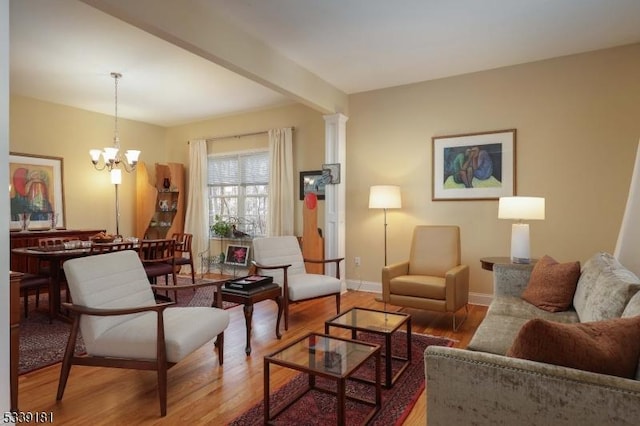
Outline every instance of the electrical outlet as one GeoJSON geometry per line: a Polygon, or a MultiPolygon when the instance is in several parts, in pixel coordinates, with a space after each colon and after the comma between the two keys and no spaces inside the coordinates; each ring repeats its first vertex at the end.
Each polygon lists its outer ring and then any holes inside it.
{"type": "Polygon", "coordinates": [[[357,255],[354,259],[355,266],[357,267],[361,265],[361,258],[358,256],[357,255]]]}

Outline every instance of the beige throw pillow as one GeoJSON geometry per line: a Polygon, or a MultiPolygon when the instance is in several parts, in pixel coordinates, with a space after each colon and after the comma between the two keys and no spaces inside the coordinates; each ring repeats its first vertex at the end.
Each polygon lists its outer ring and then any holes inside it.
{"type": "Polygon", "coordinates": [[[634,379],[640,355],[640,315],[632,318],[621,318],[596,322],[567,324],[538,319],[530,320],[522,326],[514,342],[506,355],[513,357],[605,374],[634,379]]]}
{"type": "Polygon", "coordinates": [[[523,299],[541,309],[552,312],[566,311],[571,305],[574,295],[576,289],[576,285],[580,275],[580,262],[558,263],[552,258],[545,255],[535,265],[531,273],[529,282],[522,295],[523,299]]]}

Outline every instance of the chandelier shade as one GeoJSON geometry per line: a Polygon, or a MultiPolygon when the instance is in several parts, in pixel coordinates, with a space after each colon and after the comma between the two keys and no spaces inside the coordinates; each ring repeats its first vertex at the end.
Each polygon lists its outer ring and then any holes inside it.
{"type": "Polygon", "coordinates": [[[106,169],[111,172],[114,169],[119,169],[121,165],[124,170],[131,173],[135,168],[138,162],[141,151],[137,150],[127,150],[124,154],[124,159],[121,153],[120,146],[120,142],[118,130],[118,80],[123,77],[121,73],[112,72],[110,77],[114,78],[115,86],[115,98],[114,131],[113,146],[102,149],[91,149],[89,152],[93,166],[98,170],[102,170],[106,169]]]}

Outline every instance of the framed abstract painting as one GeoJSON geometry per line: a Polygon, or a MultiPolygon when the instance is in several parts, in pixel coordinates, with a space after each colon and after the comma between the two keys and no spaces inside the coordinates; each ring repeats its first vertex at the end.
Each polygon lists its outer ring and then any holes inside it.
{"type": "Polygon", "coordinates": [[[48,229],[52,227],[65,228],[65,215],[63,177],[63,159],[59,157],[54,157],[17,153],[10,153],[9,160],[10,205],[11,225],[13,229],[26,214],[30,223],[29,230],[48,229]]]}
{"type": "Polygon", "coordinates": [[[500,197],[516,195],[516,129],[445,136],[437,136],[432,138],[432,168],[433,172],[432,183],[432,201],[474,200],[494,200],[500,197]]]}

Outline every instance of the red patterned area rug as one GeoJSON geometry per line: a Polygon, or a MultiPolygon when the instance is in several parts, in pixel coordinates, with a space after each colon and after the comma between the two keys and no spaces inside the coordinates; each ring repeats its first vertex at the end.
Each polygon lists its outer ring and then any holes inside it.
{"type": "MultiPolygon", "coordinates": [[[[35,307],[35,297],[32,293],[29,302],[29,317],[24,319],[24,313],[21,309],[19,356],[19,374],[24,374],[62,361],[71,327],[70,323],[55,320],[50,323],[48,316],[44,311],[48,304],[48,296],[45,292],[40,297],[39,309],[35,307]]],[[[182,290],[178,292],[178,302],[175,306],[211,306],[214,296],[214,287],[204,287],[196,291],[190,290],[182,290]]],[[[80,354],[85,351],[84,343],[80,334],[76,343],[76,353],[80,354]]],[[[190,277],[178,276],[178,284],[191,284],[190,277]]],[[[238,304],[223,302],[225,310],[238,304]]],[[[169,292],[169,297],[173,298],[173,292],[169,292]]]]}
{"type": "MultiPolygon", "coordinates": [[[[382,408],[368,424],[382,426],[400,425],[407,417],[425,387],[424,362],[423,353],[427,346],[434,345],[452,347],[455,341],[444,338],[413,333],[412,338],[412,362],[391,389],[382,388],[382,408]]],[[[274,424],[303,426],[336,424],[336,397],[322,392],[311,391],[283,412],[274,420],[274,424]]],[[[272,392],[271,399],[274,410],[290,401],[291,397],[308,386],[307,375],[300,373],[289,382],[276,391],[272,392]]],[[[263,400],[230,423],[231,426],[263,425],[264,420],[263,400]]],[[[346,424],[361,424],[371,410],[370,406],[359,404],[347,399],[346,408],[346,424]]],[[[348,380],[345,393],[369,400],[375,400],[374,387],[357,381],[348,380]]],[[[397,331],[392,340],[392,353],[402,356],[406,353],[406,333],[397,331]]],[[[355,375],[363,377],[373,377],[375,365],[373,361],[364,365],[355,375]]],[[[362,332],[359,338],[366,341],[383,345],[384,341],[381,336],[362,332]]],[[[335,382],[317,377],[317,385],[327,389],[335,389],[335,382]]],[[[393,368],[394,373],[401,367],[400,361],[393,360],[393,368]]],[[[382,358],[381,367],[383,372],[386,359],[382,358]]]]}

